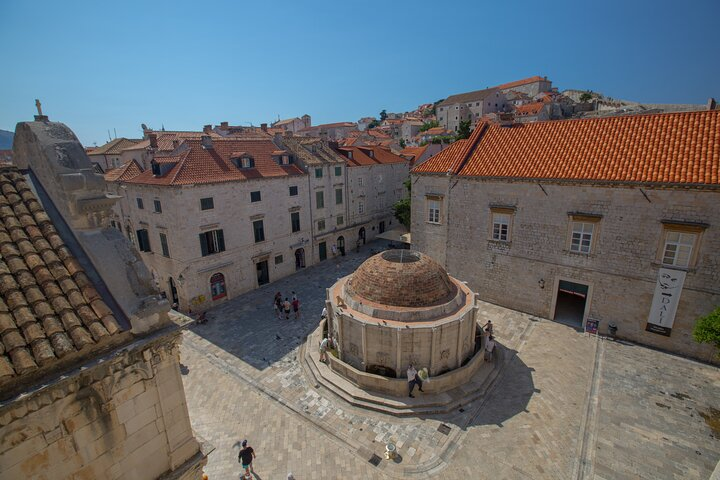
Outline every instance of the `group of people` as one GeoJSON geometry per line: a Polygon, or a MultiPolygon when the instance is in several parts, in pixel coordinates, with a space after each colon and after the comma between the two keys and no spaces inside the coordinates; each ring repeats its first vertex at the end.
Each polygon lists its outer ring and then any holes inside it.
{"type": "Polygon", "coordinates": [[[294,319],[296,320],[300,319],[300,302],[295,291],[292,291],[291,298],[286,297],[283,299],[281,292],[277,292],[274,297],[273,306],[276,315],[278,319],[282,319],[284,314],[285,319],[289,321],[291,310],[294,312],[294,319]]]}

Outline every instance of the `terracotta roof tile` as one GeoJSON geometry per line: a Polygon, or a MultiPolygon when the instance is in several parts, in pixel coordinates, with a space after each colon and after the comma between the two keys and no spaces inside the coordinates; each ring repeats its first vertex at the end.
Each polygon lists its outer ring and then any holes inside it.
{"type": "Polygon", "coordinates": [[[516,113],[523,116],[528,115],[535,115],[540,112],[545,105],[545,102],[534,102],[526,104],[515,107],[515,111],[516,113]]]}
{"type": "Polygon", "coordinates": [[[0,214],[2,218],[0,225],[0,273],[0,382],[50,367],[59,359],[77,350],[93,347],[104,338],[120,333],[121,329],[76,260],[67,248],[24,178],[15,167],[2,167],[0,171],[0,214]],[[101,322],[95,311],[104,315],[101,322]],[[83,289],[76,282],[82,282],[83,289]]]}
{"type": "Polygon", "coordinates": [[[417,167],[414,172],[444,173],[449,169],[460,175],[501,178],[520,178],[622,182],[720,185],[720,110],[705,111],[626,116],[531,123],[506,127],[495,124],[476,128],[469,140],[472,152],[469,156],[451,150],[452,146],[417,167]]]}
{"type": "Polygon", "coordinates": [[[379,146],[342,146],[336,150],[346,157],[348,167],[382,164],[405,163],[409,162],[406,158],[394,154],[387,149],[379,146]]]}
{"type": "Polygon", "coordinates": [[[125,181],[135,177],[143,172],[142,168],[133,158],[118,168],[107,171],[104,176],[107,182],[125,181]]]}
{"type": "Polygon", "coordinates": [[[96,148],[89,152],[88,151],[88,155],[97,155],[101,154],[108,155],[119,155],[122,151],[122,150],[135,145],[141,142],[141,140],[129,139],[121,137],[112,140],[104,145],[96,148]]]}
{"type": "Polygon", "coordinates": [[[510,89],[520,86],[541,81],[550,81],[545,78],[540,76],[534,76],[527,78],[523,79],[506,83],[501,85],[499,85],[495,88],[503,90],[510,89]]]}

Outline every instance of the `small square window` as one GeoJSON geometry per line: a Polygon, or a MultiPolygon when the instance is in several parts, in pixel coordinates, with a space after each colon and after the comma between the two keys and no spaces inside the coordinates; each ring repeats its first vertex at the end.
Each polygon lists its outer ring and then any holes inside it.
{"type": "Polygon", "coordinates": [[[344,217],[342,215],[338,215],[340,216],[337,216],[337,225],[339,226],[344,224],[344,217]]]}
{"type": "Polygon", "coordinates": [[[214,201],[212,197],[207,197],[209,198],[201,198],[200,200],[201,210],[205,210],[214,209],[214,201]]]}
{"type": "Polygon", "coordinates": [[[251,202],[253,203],[262,201],[261,200],[261,192],[259,191],[255,191],[251,192],[251,202]]]}
{"type": "Polygon", "coordinates": [[[342,174],[342,167],[340,166],[336,166],[334,170],[335,174],[335,176],[341,176],[342,174]]]}
{"type": "Polygon", "coordinates": [[[594,223],[578,222],[573,222],[572,227],[571,243],[570,250],[574,252],[589,254],[591,252],[592,244],[592,240],[594,229],[594,223]]]}
{"type": "Polygon", "coordinates": [[[137,201],[137,205],[138,209],[144,209],[143,199],[138,197],[136,200],[137,201]]]}
{"type": "Polygon", "coordinates": [[[318,230],[320,231],[324,230],[326,225],[325,224],[325,220],[323,219],[318,221],[318,230]]]}
{"type": "Polygon", "coordinates": [[[289,196],[297,196],[298,194],[298,187],[296,186],[289,186],[289,196]]]}
{"type": "Polygon", "coordinates": [[[321,178],[323,177],[323,173],[322,168],[315,168],[315,177],[317,178],[321,178]]]}
{"type": "Polygon", "coordinates": [[[499,213],[493,212],[492,215],[493,226],[492,235],[492,239],[498,241],[508,241],[510,234],[510,229],[511,215],[504,213],[499,213]]]}
{"type": "Polygon", "coordinates": [[[441,223],[440,222],[441,197],[427,197],[427,202],[428,222],[437,224],[441,223]]]}
{"type": "Polygon", "coordinates": [[[277,255],[276,257],[275,255],[274,261],[275,265],[282,264],[283,262],[283,255],[277,255]]]}
{"type": "Polygon", "coordinates": [[[662,264],[680,267],[688,267],[691,262],[693,250],[697,239],[697,234],[670,230],[665,231],[665,239],[663,251],[662,264]]]}

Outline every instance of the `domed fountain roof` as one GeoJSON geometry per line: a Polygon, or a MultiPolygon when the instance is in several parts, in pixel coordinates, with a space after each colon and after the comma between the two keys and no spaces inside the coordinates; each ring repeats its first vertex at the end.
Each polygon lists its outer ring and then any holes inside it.
{"type": "Polygon", "coordinates": [[[457,293],[457,287],[450,279],[444,268],[428,256],[416,251],[406,250],[388,250],[366,260],[353,274],[347,288],[350,295],[360,297],[379,304],[402,307],[427,307],[449,302],[457,293]]]}

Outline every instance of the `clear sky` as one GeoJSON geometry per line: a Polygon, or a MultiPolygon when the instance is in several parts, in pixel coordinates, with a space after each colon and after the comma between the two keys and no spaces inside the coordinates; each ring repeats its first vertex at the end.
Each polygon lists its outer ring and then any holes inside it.
{"type": "Polygon", "coordinates": [[[40,1],[0,0],[0,129],[13,130],[17,121],[33,119],[35,98],[40,98],[50,119],[66,123],[86,145],[105,143],[109,130],[125,137],[141,137],[140,123],[156,128],[198,130],[208,123],[255,124],[309,113],[314,124],[355,120],[381,111],[402,111],[464,91],[474,90],[534,75],[547,75],[559,89],[590,89],[617,98],[656,103],[705,103],[710,96],[720,99],[720,0],[530,1],[367,1],[355,2],[253,1],[173,2],[40,1]]]}

